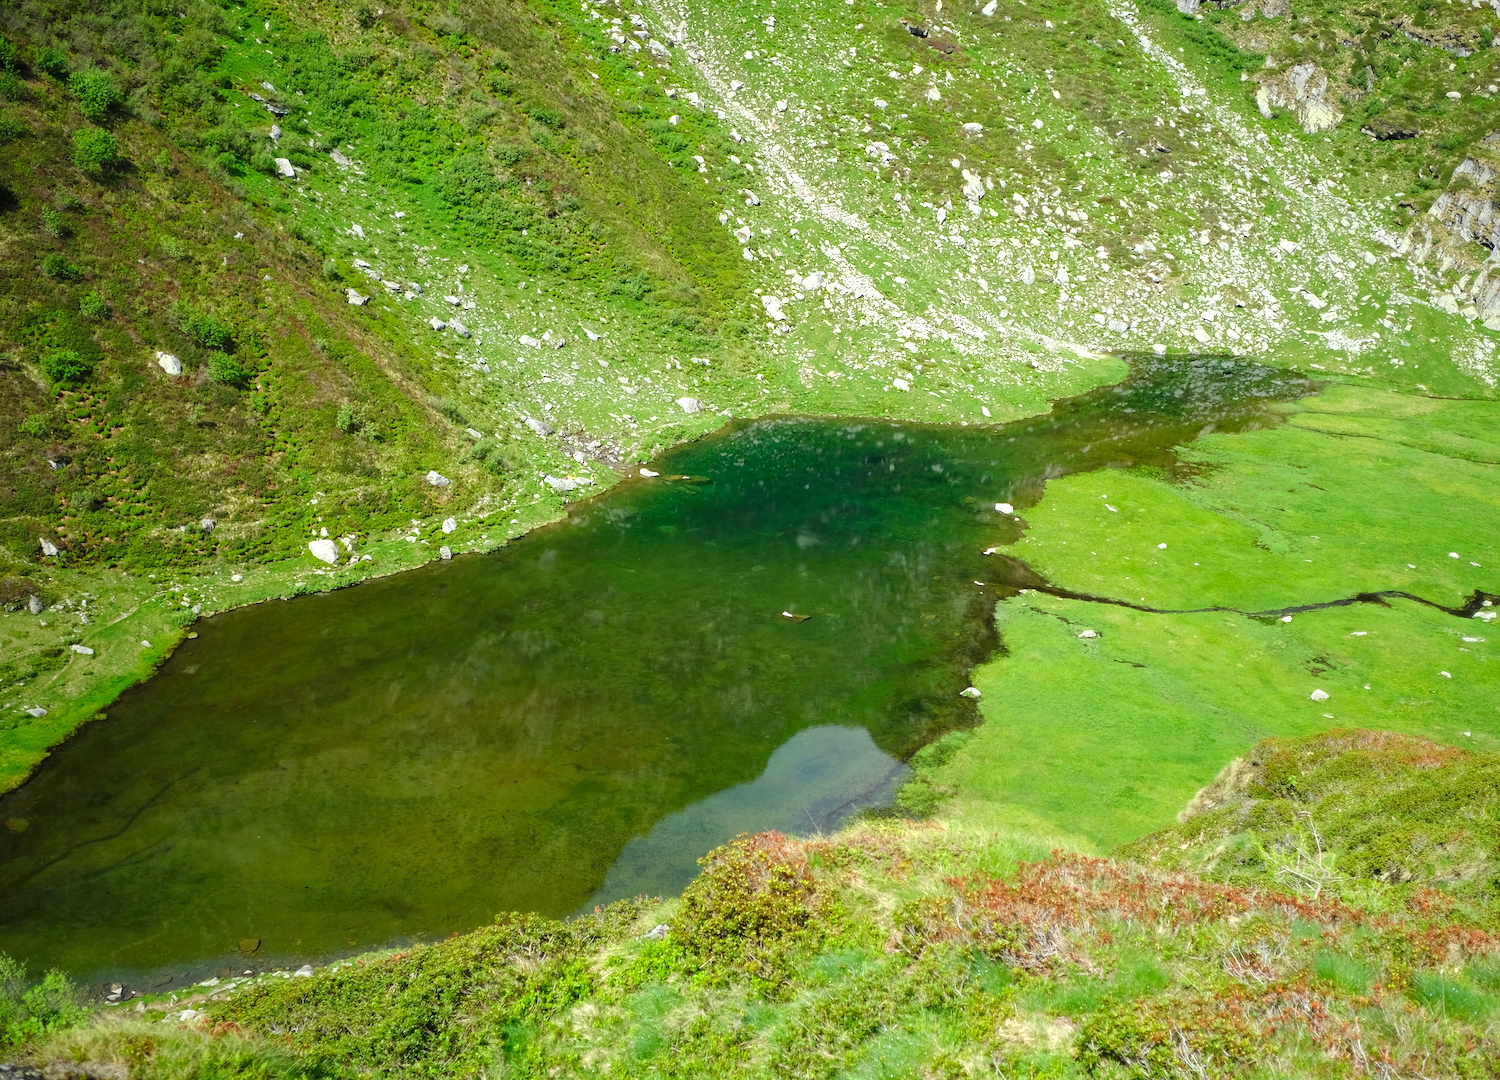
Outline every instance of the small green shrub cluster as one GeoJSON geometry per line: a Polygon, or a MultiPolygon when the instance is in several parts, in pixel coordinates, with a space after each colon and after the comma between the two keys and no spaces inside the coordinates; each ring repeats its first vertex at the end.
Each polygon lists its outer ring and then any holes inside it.
{"type": "Polygon", "coordinates": [[[81,1022],[89,1015],[81,1005],[79,993],[60,971],[49,971],[40,981],[32,982],[27,979],[24,966],[0,952],[0,1052],[13,1051],[81,1022]]]}
{"type": "Polygon", "coordinates": [[[43,258],[41,265],[42,273],[48,277],[60,281],[77,281],[82,279],[84,275],[82,269],[62,255],[55,253],[51,253],[43,258]]]}
{"type": "Polygon", "coordinates": [[[102,123],[120,102],[123,94],[112,73],[89,66],[74,72],[68,77],[68,87],[76,99],[79,110],[86,118],[95,123],[102,123]]]}
{"type": "Polygon", "coordinates": [[[105,174],[120,159],[120,147],[113,134],[101,128],[88,127],[75,131],[73,138],[72,161],[82,171],[97,175],[105,174]]]}
{"type": "Polygon", "coordinates": [[[44,374],[54,386],[65,387],[76,385],[86,380],[92,372],[94,366],[77,350],[65,348],[55,348],[42,354],[39,365],[44,374]]]}

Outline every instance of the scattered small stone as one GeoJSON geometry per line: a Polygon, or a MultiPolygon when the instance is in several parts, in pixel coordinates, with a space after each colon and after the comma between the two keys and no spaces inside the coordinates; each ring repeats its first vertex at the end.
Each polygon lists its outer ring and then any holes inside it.
{"type": "Polygon", "coordinates": [[[349,159],[337,149],[330,150],[330,158],[338,165],[343,166],[347,166],[351,164],[349,159]]]}
{"type": "Polygon", "coordinates": [[[443,296],[443,299],[452,306],[456,308],[461,306],[462,302],[460,297],[451,295],[443,296]]]}
{"type": "Polygon", "coordinates": [[[1310,699],[1317,702],[1327,701],[1331,696],[1326,692],[1320,689],[1315,689],[1310,695],[1310,699]]]}
{"type": "Polygon", "coordinates": [[[519,336],[518,341],[521,345],[533,348],[540,348],[542,344],[540,340],[532,336],[523,334],[519,336]]]}
{"type": "Polygon", "coordinates": [[[429,484],[436,487],[446,487],[451,484],[451,480],[434,470],[430,470],[426,475],[426,479],[429,484]]]}
{"type": "Polygon", "coordinates": [[[996,511],[1002,514],[1009,515],[1013,514],[1014,508],[1012,504],[1001,502],[996,502],[995,507],[996,511]]]}
{"type": "Polygon", "coordinates": [[[93,649],[80,644],[74,644],[69,647],[75,653],[81,655],[91,656],[95,654],[93,649]]]}
{"type": "Polygon", "coordinates": [[[216,519],[206,518],[202,518],[199,523],[200,529],[205,533],[210,533],[216,528],[217,524],[216,519]]]}
{"type": "Polygon", "coordinates": [[[236,574],[231,575],[231,581],[237,583],[243,581],[243,574],[236,573],[236,574]]]}
{"type": "Polygon", "coordinates": [[[1099,636],[1097,632],[1091,629],[1085,629],[1077,635],[1080,639],[1093,639],[1099,636]]]}
{"type": "Polygon", "coordinates": [[[976,700],[982,696],[980,691],[975,687],[970,686],[960,692],[960,696],[976,700]]]}
{"type": "Polygon", "coordinates": [[[1166,549],[1168,545],[1165,543],[1159,543],[1157,546],[1158,550],[1162,550],[1166,549]]]}
{"type": "Polygon", "coordinates": [[[1450,673],[1446,671],[1440,671],[1439,674],[1443,677],[1452,679],[1452,677],[1450,673]]]}
{"type": "Polygon", "coordinates": [[[34,718],[41,718],[49,714],[47,709],[40,707],[33,707],[24,710],[28,715],[34,718]]]}
{"type": "Polygon", "coordinates": [[[1281,616],[1280,621],[1284,623],[1290,623],[1293,619],[1292,615],[1281,616]]]}
{"type": "Polygon", "coordinates": [[[457,321],[454,321],[449,325],[453,332],[460,337],[469,338],[472,334],[465,325],[457,321]]]}
{"type": "Polygon", "coordinates": [[[647,478],[654,478],[660,475],[658,472],[642,467],[639,471],[640,476],[647,478]]]}
{"type": "Polygon", "coordinates": [[[905,379],[897,377],[892,379],[892,384],[895,389],[905,392],[910,390],[910,383],[905,379]]]}

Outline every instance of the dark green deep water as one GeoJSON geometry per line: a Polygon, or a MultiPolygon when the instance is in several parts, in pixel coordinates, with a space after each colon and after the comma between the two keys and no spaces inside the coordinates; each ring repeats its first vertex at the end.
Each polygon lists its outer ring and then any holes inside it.
{"type": "Polygon", "coordinates": [[[654,467],[699,481],[635,480],[574,508],[568,518],[486,556],[465,557],[332,593],[258,605],[205,620],[156,676],[55,752],[30,782],[0,799],[0,819],[25,819],[25,831],[0,830],[0,950],[40,967],[146,983],[222,968],[286,964],[471,928],[510,908],[565,916],[597,901],[680,889],[705,851],[742,831],[829,829],[857,808],[888,800],[901,775],[900,760],[941,732],[977,721],[977,710],[961,696],[969,668],[996,650],[990,607],[1026,579],[1024,568],[982,550],[1014,541],[1022,526],[994,503],[1033,504],[1047,479],[1097,467],[1174,466],[1171,448],[1209,429],[1234,430],[1271,423],[1270,402],[1306,392],[1306,382],[1255,366],[1206,361],[1145,363],[1129,383],[1061,403],[1049,415],[1001,427],[938,427],[890,422],[781,419],[741,423],[669,454],[654,467]],[[261,941],[252,959],[238,951],[242,939],[261,941]]]}

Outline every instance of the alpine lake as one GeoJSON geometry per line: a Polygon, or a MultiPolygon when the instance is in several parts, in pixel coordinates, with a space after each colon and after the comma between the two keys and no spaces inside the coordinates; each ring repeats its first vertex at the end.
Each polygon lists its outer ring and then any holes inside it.
{"type": "Polygon", "coordinates": [[[879,420],[781,418],[737,422],[652,464],[659,477],[630,479],[504,548],[326,593],[244,608],[203,620],[156,675],[59,748],[26,784],[0,798],[0,819],[26,821],[24,831],[0,830],[0,949],[38,970],[58,966],[82,980],[174,987],[203,976],[313,962],[470,929],[509,909],[564,916],[633,894],[672,895],[691,879],[703,854],[744,831],[828,832],[860,810],[889,804],[912,753],[941,734],[979,722],[967,673],[1003,648],[992,627],[993,604],[1037,579],[1005,554],[1048,479],[1099,468],[1177,468],[1172,449],[1209,430],[1234,431],[1276,423],[1276,404],[1309,393],[1313,384],[1291,372],[1220,359],[1138,360],[1127,382],[1058,403],[1050,414],[1000,426],[937,426],[879,420]]]}

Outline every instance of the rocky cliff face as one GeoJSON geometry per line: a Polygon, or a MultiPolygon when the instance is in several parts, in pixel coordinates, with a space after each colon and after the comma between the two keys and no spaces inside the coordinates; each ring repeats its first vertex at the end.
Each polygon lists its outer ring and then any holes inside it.
{"type": "Polygon", "coordinates": [[[1257,92],[1257,104],[1262,115],[1270,119],[1278,109],[1293,111],[1304,130],[1310,134],[1331,129],[1337,126],[1343,118],[1343,113],[1330,93],[1329,74],[1312,61],[1302,61],[1280,75],[1263,82],[1257,92]]]}
{"type": "Polygon", "coordinates": [[[1484,137],[1475,151],[1455,169],[1447,189],[1441,193],[1424,216],[1414,223],[1402,242],[1401,250],[1420,265],[1434,259],[1439,271],[1459,270],[1463,275],[1453,289],[1439,298],[1441,308],[1482,321],[1489,329],[1500,329],[1500,194],[1500,131],[1484,137]]]}

